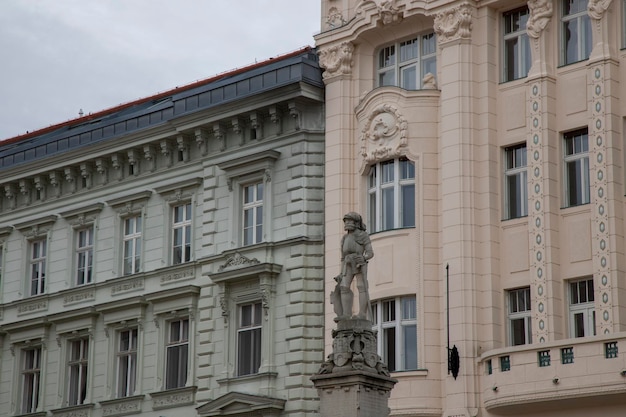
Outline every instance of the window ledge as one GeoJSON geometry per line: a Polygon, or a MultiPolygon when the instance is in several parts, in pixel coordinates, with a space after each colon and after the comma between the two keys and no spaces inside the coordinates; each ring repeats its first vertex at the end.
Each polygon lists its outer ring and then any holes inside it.
{"type": "Polygon", "coordinates": [[[87,417],[91,415],[91,411],[94,407],[94,404],[84,404],[80,405],[70,406],[54,410],[51,410],[53,417],[87,417]]]}
{"type": "Polygon", "coordinates": [[[417,369],[419,370],[398,371],[390,372],[391,376],[394,378],[398,379],[418,377],[427,377],[428,375],[428,370],[426,369],[417,369]]]}
{"type": "Polygon", "coordinates": [[[152,399],[152,409],[157,410],[193,404],[195,403],[195,394],[198,387],[195,386],[171,389],[149,394],[152,399]]]}
{"type": "Polygon", "coordinates": [[[135,396],[119,398],[100,402],[102,410],[102,415],[107,416],[120,416],[141,413],[141,405],[144,398],[144,394],[135,396]]]}
{"type": "Polygon", "coordinates": [[[226,384],[235,382],[246,381],[252,381],[257,379],[270,378],[276,378],[279,374],[276,372],[262,372],[254,374],[239,376],[235,376],[219,379],[216,381],[220,384],[226,384]]]}

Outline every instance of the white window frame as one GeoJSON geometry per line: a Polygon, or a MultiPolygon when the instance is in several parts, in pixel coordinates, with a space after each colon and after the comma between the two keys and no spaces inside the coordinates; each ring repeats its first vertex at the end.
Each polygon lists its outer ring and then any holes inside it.
{"type": "Polygon", "coordinates": [[[242,376],[258,374],[261,366],[262,357],[263,335],[263,306],[261,300],[245,303],[237,304],[237,329],[236,346],[237,357],[236,376],[242,376]],[[250,308],[250,322],[243,323],[244,317],[243,310],[245,309],[250,308]],[[242,339],[250,335],[256,345],[244,344],[242,339]],[[243,363],[244,358],[251,363],[243,363]]]}
{"type": "Polygon", "coordinates": [[[165,389],[172,389],[185,387],[189,378],[190,338],[191,322],[188,316],[171,320],[167,322],[167,338],[165,350],[165,372],[164,370],[165,389]],[[169,372],[175,367],[174,373],[169,372]],[[171,379],[174,374],[176,375],[174,380],[171,379]]]}
{"type": "Polygon", "coordinates": [[[123,275],[130,275],[141,271],[142,232],[143,230],[143,217],[140,213],[132,216],[127,216],[122,219],[122,269],[123,275]]]}
{"type": "Polygon", "coordinates": [[[68,350],[67,371],[67,404],[70,406],[81,405],[86,403],[88,397],[89,355],[90,339],[88,335],[77,339],[71,339],[67,341],[68,350]]]}
{"type": "Polygon", "coordinates": [[[139,332],[137,327],[118,330],[116,336],[116,384],[115,386],[116,398],[122,398],[134,395],[137,388],[138,376],[138,370],[139,332]],[[128,346],[122,346],[122,335],[126,333],[130,336],[128,346]]]}
{"type": "Polygon", "coordinates": [[[564,174],[565,194],[564,199],[566,208],[590,203],[590,182],[589,173],[590,169],[588,132],[586,128],[578,130],[567,132],[563,134],[564,174]],[[575,178],[570,177],[570,167],[574,168],[576,172],[575,178]],[[575,196],[572,195],[572,191],[575,191],[575,196]],[[577,201],[573,201],[573,196],[577,201]]]}
{"type": "Polygon", "coordinates": [[[265,185],[263,181],[258,181],[241,185],[242,195],[242,243],[245,246],[261,243],[264,235],[263,231],[264,227],[263,223],[264,215],[264,205],[265,185]]]}
{"type": "Polygon", "coordinates": [[[33,346],[21,349],[20,354],[20,370],[21,374],[20,393],[20,414],[27,414],[37,412],[40,400],[39,396],[42,386],[41,382],[42,370],[42,355],[43,351],[41,346],[33,346]],[[32,357],[30,361],[28,356],[32,353],[32,357]]]}
{"type": "Polygon", "coordinates": [[[76,278],[75,285],[78,286],[88,284],[93,282],[93,273],[94,239],[94,234],[95,228],[93,224],[87,227],[75,230],[76,263],[76,278]]]}
{"type": "Polygon", "coordinates": [[[47,247],[47,236],[39,239],[29,241],[30,250],[29,269],[29,275],[28,292],[29,296],[34,296],[46,293],[46,287],[47,247]]]}
{"type": "Polygon", "coordinates": [[[583,279],[568,281],[569,316],[570,332],[570,337],[587,337],[596,335],[595,316],[595,298],[593,278],[589,277],[583,279]],[[577,325],[582,323],[582,329],[577,325]],[[583,319],[581,323],[579,319],[583,319]]]}
{"type": "Polygon", "coordinates": [[[588,59],[592,48],[592,41],[591,24],[587,8],[588,4],[587,0],[561,0],[561,23],[560,44],[562,65],[568,65],[588,59]],[[574,56],[568,56],[567,46],[567,30],[569,24],[575,24],[575,30],[578,41],[575,45],[576,50],[574,56]],[[566,5],[571,1],[580,2],[581,6],[579,10],[566,15],[566,5]],[[584,7],[582,4],[584,1],[584,7]]]}
{"type": "Polygon", "coordinates": [[[508,346],[518,346],[532,343],[532,328],[531,317],[532,313],[531,302],[530,287],[525,287],[507,291],[507,313],[508,335],[508,346]],[[521,323],[523,327],[523,342],[519,344],[516,338],[516,327],[514,323],[521,323]]]}
{"type": "Polygon", "coordinates": [[[532,62],[530,46],[526,26],[529,15],[528,6],[511,10],[503,13],[502,18],[503,44],[502,42],[502,78],[503,82],[507,82],[526,77],[530,68],[532,62]],[[516,46],[511,52],[506,46],[514,43],[516,46]],[[509,62],[512,62],[514,68],[509,68],[509,62]]]}
{"type": "Polygon", "coordinates": [[[194,213],[192,201],[186,201],[171,206],[172,220],[172,239],[171,244],[172,250],[171,254],[172,258],[172,264],[176,265],[193,261],[192,254],[192,250],[193,242],[192,238],[193,222],[193,217],[194,213]],[[181,218],[177,221],[177,209],[183,208],[181,218]],[[178,245],[177,238],[177,231],[181,231],[181,241],[178,245]],[[177,248],[180,248],[180,259],[176,256],[177,248]]]}
{"type": "Polygon", "coordinates": [[[402,228],[415,227],[416,204],[415,181],[415,162],[403,157],[379,162],[371,166],[367,179],[368,195],[368,218],[371,230],[377,232],[402,228]],[[393,225],[385,217],[386,213],[385,202],[390,201],[393,219],[393,225]],[[403,191],[408,189],[409,193],[405,196],[410,196],[412,202],[404,202],[403,197],[403,191]],[[393,174],[393,178],[389,181],[385,181],[385,177],[389,176],[385,172],[393,174]],[[403,179],[402,167],[407,167],[408,171],[403,179]],[[391,172],[386,168],[392,163],[391,172]],[[412,203],[412,213],[408,212],[412,203]],[[392,196],[387,196],[390,191],[392,196]]]}
{"type": "Polygon", "coordinates": [[[387,86],[394,86],[409,90],[417,90],[423,87],[423,79],[426,74],[429,73],[436,77],[437,52],[436,43],[436,35],[432,31],[431,33],[423,34],[388,45],[386,45],[379,49],[376,56],[377,60],[376,68],[377,80],[376,84],[378,87],[387,86]],[[414,44],[414,49],[409,47],[414,44]]]}
{"type": "Polygon", "coordinates": [[[373,331],[377,332],[377,351],[391,372],[417,370],[419,362],[417,323],[417,310],[416,297],[412,295],[380,300],[372,302],[373,331]],[[409,355],[406,348],[408,343],[412,343],[410,338],[414,338],[415,355],[409,355]],[[393,333],[393,340],[389,340],[389,333],[393,333]],[[395,348],[389,352],[389,345],[395,348]]]}
{"type": "Polygon", "coordinates": [[[527,151],[526,144],[512,146],[504,148],[504,188],[505,196],[504,203],[505,214],[504,218],[505,220],[528,216],[528,195],[527,172],[527,151]],[[515,187],[512,186],[511,181],[514,181],[515,187]],[[516,200],[519,204],[513,204],[516,200]]]}

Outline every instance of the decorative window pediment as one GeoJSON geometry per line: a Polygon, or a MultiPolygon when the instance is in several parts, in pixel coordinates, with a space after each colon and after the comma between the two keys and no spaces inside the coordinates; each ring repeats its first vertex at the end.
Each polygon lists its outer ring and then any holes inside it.
{"type": "Polygon", "coordinates": [[[282,269],[282,265],[271,263],[262,263],[256,258],[249,258],[237,252],[227,257],[225,263],[219,267],[217,272],[210,275],[211,280],[217,284],[233,284],[260,277],[274,278],[279,274],[282,269]]]}
{"type": "Polygon", "coordinates": [[[46,235],[50,230],[52,226],[58,217],[55,215],[50,215],[44,217],[20,223],[14,225],[15,228],[28,238],[33,238],[42,237],[46,235]]]}
{"type": "Polygon", "coordinates": [[[149,190],[127,195],[106,201],[107,204],[115,210],[121,215],[139,214],[143,208],[145,204],[152,194],[152,191],[149,190]]]}
{"type": "Polygon", "coordinates": [[[248,416],[252,412],[262,416],[280,415],[283,410],[286,401],[282,399],[247,394],[235,392],[230,392],[198,408],[197,412],[200,417],[223,416],[248,416]]]}
{"type": "Polygon", "coordinates": [[[95,222],[97,214],[101,211],[104,206],[104,203],[97,203],[87,206],[59,213],[64,218],[74,227],[81,227],[95,222]]]}
{"type": "Polygon", "coordinates": [[[163,196],[168,202],[173,203],[190,200],[195,190],[203,181],[201,177],[197,177],[157,187],[155,187],[155,192],[163,196]]]}
{"type": "Polygon", "coordinates": [[[268,183],[271,179],[271,171],[276,161],[280,156],[280,152],[273,150],[269,150],[237,158],[235,159],[217,164],[219,168],[226,172],[229,189],[232,191],[232,183],[248,175],[260,172],[264,172],[264,180],[268,183]]]}

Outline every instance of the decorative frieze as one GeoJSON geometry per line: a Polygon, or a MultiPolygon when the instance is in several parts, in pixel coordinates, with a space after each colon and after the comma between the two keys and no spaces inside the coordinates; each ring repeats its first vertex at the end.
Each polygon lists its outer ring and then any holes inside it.
{"type": "Polygon", "coordinates": [[[181,406],[194,404],[196,387],[188,387],[180,389],[159,392],[150,394],[152,398],[152,409],[157,410],[181,406]]]}
{"type": "Polygon", "coordinates": [[[29,302],[24,303],[17,306],[17,315],[20,316],[49,310],[48,309],[48,300],[40,300],[29,302]]]}
{"type": "Polygon", "coordinates": [[[83,291],[77,292],[65,295],[63,298],[63,302],[64,306],[95,300],[95,291],[92,289],[83,291]]]}
{"type": "Polygon", "coordinates": [[[180,270],[167,273],[161,276],[160,280],[161,284],[167,284],[175,281],[179,281],[191,279],[195,278],[195,273],[193,267],[188,269],[180,270]]]}
{"type": "Polygon", "coordinates": [[[143,395],[139,396],[131,397],[103,402],[101,402],[102,412],[102,416],[104,417],[125,416],[123,415],[135,414],[141,412],[141,404],[143,399],[143,395]]]}
{"type": "Polygon", "coordinates": [[[120,283],[115,284],[111,286],[111,295],[116,295],[130,292],[139,291],[144,289],[144,282],[143,278],[138,278],[131,280],[120,283]]]}

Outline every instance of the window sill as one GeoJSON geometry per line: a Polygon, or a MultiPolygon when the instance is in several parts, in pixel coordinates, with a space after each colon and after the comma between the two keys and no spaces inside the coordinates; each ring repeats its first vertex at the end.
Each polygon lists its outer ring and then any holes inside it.
{"type": "Polygon", "coordinates": [[[151,393],[150,396],[152,399],[152,409],[157,410],[193,404],[195,403],[195,395],[197,388],[196,386],[191,386],[189,387],[175,388],[157,392],[151,393]]]}
{"type": "Polygon", "coordinates": [[[261,372],[263,373],[249,374],[251,375],[234,376],[216,380],[220,384],[227,384],[236,382],[253,381],[258,379],[269,378],[276,378],[279,374],[276,372],[261,372]]]}
{"type": "Polygon", "coordinates": [[[390,373],[393,378],[402,379],[406,378],[421,377],[427,377],[428,375],[428,370],[426,369],[420,369],[416,370],[398,371],[390,372],[390,373]]]}
{"type": "Polygon", "coordinates": [[[132,396],[103,401],[100,402],[102,410],[102,415],[109,416],[120,416],[141,413],[141,405],[145,395],[138,395],[136,396],[132,396]]]}

